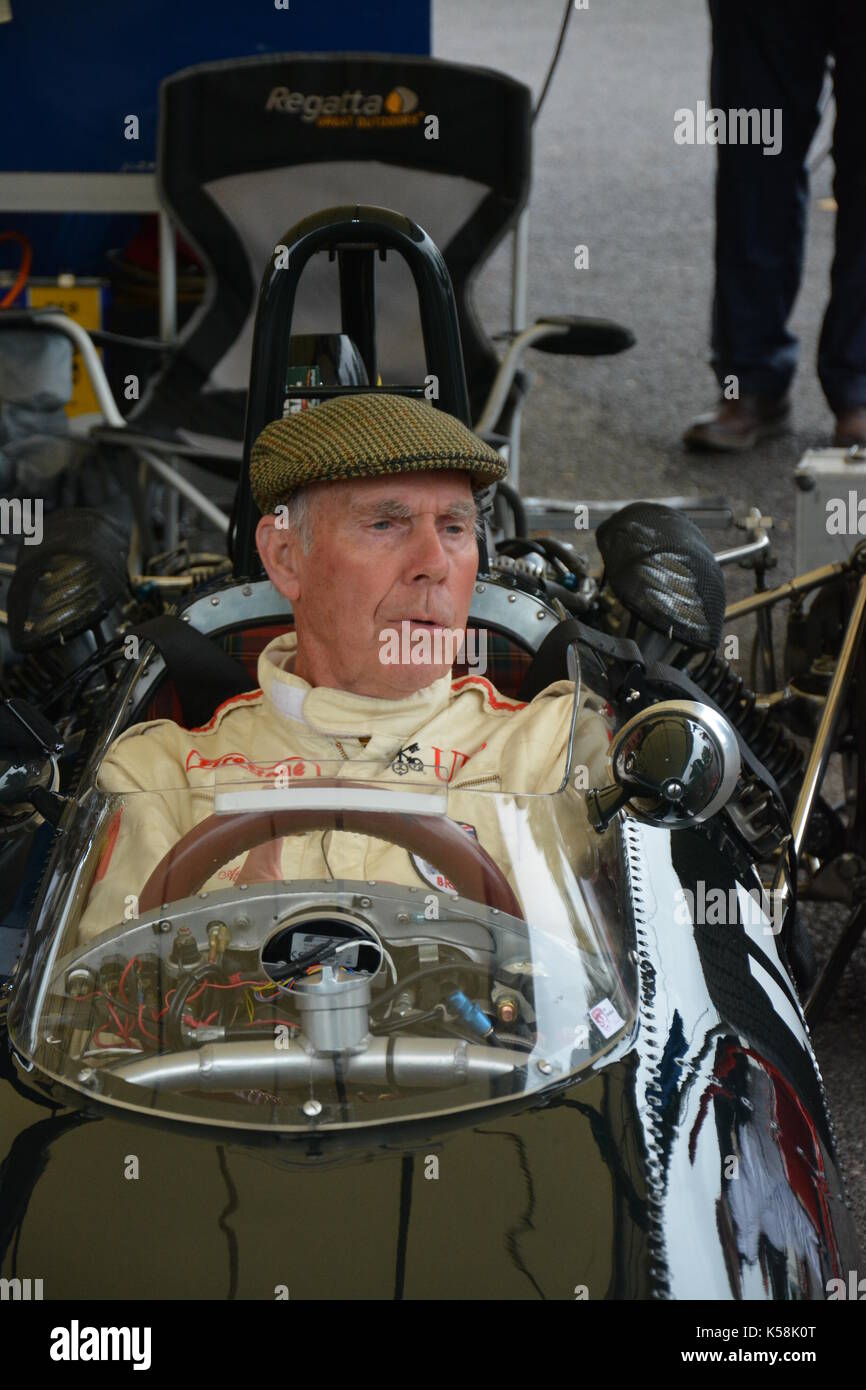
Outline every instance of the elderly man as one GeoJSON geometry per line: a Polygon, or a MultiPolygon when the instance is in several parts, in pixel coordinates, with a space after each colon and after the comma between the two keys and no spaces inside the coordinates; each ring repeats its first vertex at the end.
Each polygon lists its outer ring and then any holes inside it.
{"type": "MultiPolygon", "coordinates": [[[[259,690],[225,701],[205,727],[187,730],[166,719],[136,726],[115,741],[100,770],[99,786],[122,797],[124,806],[103,854],[81,930],[88,937],[122,919],[127,902],[177,840],[213,811],[214,789],[231,782],[287,784],[333,776],[448,789],[448,814],[474,833],[499,863],[509,858],[499,817],[478,792],[553,792],[561,785],[574,693],[570,682],[555,683],[528,705],[503,696],[479,673],[452,680],[448,644],[431,639],[464,631],[478,565],[474,491],[500,478],[506,470],[500,456],[456,420],[426,404],[392,394],[340,397],[264,429],[251,452],[251,484],[262,515],[257,532],[258,551],[274,587],[291,602],[296,628],[271,642],[258,659],[259,690]],[[410,637],[409,660],[385,659],[388,633],[410,637]],[[425,644],[428,660],[418,663],[411,655],[425,644]],[[409,749],[416,775],[406,778],[409,749]]],[[[438,869],[395,845],[349,832],[311,831],[267,844],[223,866],[205,887],[268,879],[377,878],[405,884],[447,886],[438,869]]],[[[587,710],[580,722],[576,759],[601,780],[609,739],[603,718],[587,710]]]]}

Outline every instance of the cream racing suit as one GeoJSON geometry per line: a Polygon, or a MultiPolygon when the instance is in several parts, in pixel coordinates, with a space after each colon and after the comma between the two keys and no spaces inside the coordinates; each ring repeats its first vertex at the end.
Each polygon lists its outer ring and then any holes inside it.
{"type": "MultiPolygon", "coordinates": [[[[479,793],[549,793],[558,790],[563,779],[574,692],[571,682],[556,682],[527,705],[501,695],[484,676],[447,676],[403,699],[378,699],[310,685],[291,672],[297,640],[293,631],[269,643],[257,662],[260,689],[226,700],[203,728],[188,730],[167,719],[133,726],[113,743],[100,768],[97,785],[119,799],[81,924],[80,935],[86,939],[136,914],[129,906],[169,849],[196,824],[214,813],[214,791],[273,785],[284,787],[319,777],[336,777],[447,792],[447,815],[475,835],[503,870],[519,898],[527,896],[527,874],[515,862],[526,852],[537,875],[540,861],[531,830],[532,808],[516,810],[512,798],[479,793]],[[424,762],[423,775],[400,775],[409,757],[424,762]],[[503,818],[510,816],[512,829],[506,835],[503,818]]],[[[402,848],[360,834],[331,830],[291,835],[225,863],[202,888],[205,892],[256,879],[377,879],[410,886],[452,888],[436,868],[402,848]]],[[[610,729],[601,700],[591,694],[581,698],[572,764],[585,769],[590,787],[605,782],[610,729]]],[[[591,868],[594,834],[586,823],[583,795],[571,794],[570,858],[591,868]]]]}

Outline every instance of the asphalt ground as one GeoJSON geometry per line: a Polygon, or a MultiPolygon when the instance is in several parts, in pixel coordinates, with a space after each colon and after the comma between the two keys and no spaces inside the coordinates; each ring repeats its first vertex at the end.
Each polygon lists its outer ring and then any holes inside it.
{"type": "MultiPolygon", "coordinates": [[[[818,336],[827,300],[835,218],[823,201],[831,197],[832,162],[825,157],[814,170],[806,268],[792,326],[802,342],[792,430],[743,457],[689,455],[681,444],[681,433],[696,413],[712,406],[718,392],[708,364],[708,326],[713,277],[714,147],[674,144],[674,111],[709,99],[710,19],[701,0],[589,0],[589,9],[574,11],[555,79],[536,125],[530,236],[529,321],[545,313],[576,313],[614,318],[632,327],[638,346],[620,357],[594,360],[531,355],[536,378],[523,414],[521,492],[589,499],[700,493],[727,497],[739,515],[755,506],[774,519],[775,583],[794,575],[794,468],[806,450],[830,443],[834,423],[815,373],[818,336]],[[574,270],[574,248],[588,246],[589,268],[574,270]]],[[[553,0],[434,0],[433,55],[493,68],[521,79],[538,95],[558,34],[564,5],[553,0]]],[[[848,968],[814,1037],[862,1247],[866,1247],[866,941],[848,968]]],[[[503,245],[478,277],[475,294],[479,314],[490,332],[509,324],[510,250],[503,245]]],[[[819,960],[826,958],[843,923],[841,909],[805,907],[819,960]]],[[[727,571],[730,597],[739,597],[752,587],[749,574],[727,571]]],[[[736,533],[708,533],[716,550],[735,543],[736,533]]]]}

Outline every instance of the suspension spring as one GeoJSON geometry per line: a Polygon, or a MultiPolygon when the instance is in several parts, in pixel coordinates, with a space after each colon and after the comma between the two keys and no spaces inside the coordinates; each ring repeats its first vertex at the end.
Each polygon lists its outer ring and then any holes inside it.
{"type": "Polygon", "coordinates": [[[716,703],[735,726],[754,753],[774,777],[789,808],[794,804],[802,777],[804,755],[789,733],[773,715],[771,710],[757,706],[757,693],[749,688],[724,657],[714,653],[709,653],[699,659],[697,666],[690,667],[689,674],[716,703]]]}

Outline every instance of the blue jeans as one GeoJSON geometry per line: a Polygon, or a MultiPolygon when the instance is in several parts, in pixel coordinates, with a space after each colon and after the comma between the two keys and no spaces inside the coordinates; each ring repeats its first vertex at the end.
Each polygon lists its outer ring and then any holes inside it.
{"type": "Polygon", "coordinates": [[[796,370],[799,344],[787,325],[801,283],[809,192],[806,156],[819,121],[819,102],[828,56],[834,54],[837,115],[833,151],[835,167],[834,193],[839,206],[830,299],[821,334],[817,367],[821,383],[834,414],[866,404],[866,0],[709,0],[713,32],[711,106],[724,110],[757,108],[782,111],[782,151],[766,156],[760,144],[719,144],[716,196],[716,279],[712,332],[712,365],[721,384],[729,374],[738,376],[741,394],[782,395],[788,390],[796,370]]]}

